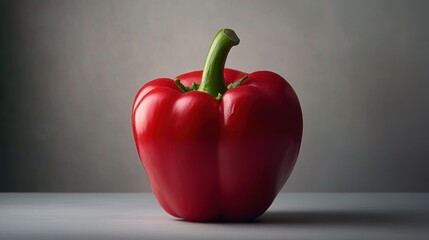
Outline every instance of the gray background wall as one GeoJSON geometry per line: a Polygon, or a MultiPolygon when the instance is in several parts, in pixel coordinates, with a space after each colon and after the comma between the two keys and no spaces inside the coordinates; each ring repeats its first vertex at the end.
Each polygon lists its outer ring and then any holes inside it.
{"type": "Polygon", "coordinates": [[[429,5],[427,1],[339,1],[43,1],[2,1],[0,5],[0,130],[0,191],[151,191],[136,153],[130,126],[130,109],[134,95],[142,84],[156,77],[173,77],[181,73],[202,68],[209,45],[215,32],[222,27],[234,28],[243,41],[231,51],[226,66],[249,72],[265,69],[275,71],[287,78],[300,97],[304,116],[304,133],[301,153],[295,169],[284,190],[291,191],[429,191],[429,93],[429,5]]]}

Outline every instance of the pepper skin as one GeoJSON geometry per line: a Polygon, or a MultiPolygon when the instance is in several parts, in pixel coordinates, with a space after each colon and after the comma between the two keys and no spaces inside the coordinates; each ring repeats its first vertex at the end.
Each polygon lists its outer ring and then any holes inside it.
{"type": "Polygon", "coordinates": [[[230,69],[224,69],[226,57],[231,47],[238,44],[239,39],[231,29],[221,29],[216,36],[209,53],[204,70],[187,73],[177,77],[175,81],[164,77],[148,82],[137,93],[132,109],[132,126],[138,153],[150,181],[152,190],[161,206],[171,215],[189,221],[247,221],[258,217],[266,211],[287,180],[295,164],[300,147],[303,126],[301,109],[297,96],[291,86],[280,76],[270,71],[258,71],[250,74],[230,69]]]}

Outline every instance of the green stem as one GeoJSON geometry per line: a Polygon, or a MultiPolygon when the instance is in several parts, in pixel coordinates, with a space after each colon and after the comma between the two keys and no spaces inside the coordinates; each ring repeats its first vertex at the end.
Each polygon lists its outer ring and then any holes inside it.
{"type": "Polygon", "coordinates": [[[215,97],[219,97],[219,94],[223,95],[227,91],[227,87],[224,80],[224,68],[227,56],[229,52],[232,47],[239,44],[240,40],[232,29],[221,29],[215,36],[211,45],[205,64],[202,77],[201,84],[198,89],[200,91],[205,92],[215,97]]]}

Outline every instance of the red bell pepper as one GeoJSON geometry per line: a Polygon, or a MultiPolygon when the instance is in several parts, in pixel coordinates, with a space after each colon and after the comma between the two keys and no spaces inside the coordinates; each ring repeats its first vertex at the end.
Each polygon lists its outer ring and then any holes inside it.
{"type": "Polygon", "coordinates": [[[171,215],[191,221],[201,221],[224,220],[229,221],[253,219],[263,214],[273,201],[290,175],[298,155],[302,134],[302,115],[298,98],[291,86],[280,76],[270,71],[260,71],[249,74],[231,69],[224,69],[226,58],[230,49],[241,41],[231,29],[222,29],[216,35],[211,46],[203,71],[198,71],[182,74],[175,79],[161,78],[148,82],[138,92],[132,108],[132,126],[138,153],[149,179],[153,191],[161,206],[171,215]]]}

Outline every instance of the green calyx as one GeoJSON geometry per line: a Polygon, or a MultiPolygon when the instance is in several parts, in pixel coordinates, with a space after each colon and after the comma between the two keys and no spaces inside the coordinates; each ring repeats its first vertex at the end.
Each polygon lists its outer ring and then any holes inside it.
{"type": "Polygon", "coordinates": [[[182,92],[183,93],[187,93],[185,92],[191,91],[198,90],[199,86],[199,85],[194,82],[192,83],[190,87],[188,87],[182,84],[180,79],[179,78],[175,78],[174,81],[175,82],[182,92]]]}
{"type": "Polygon", "coordinates": [[[230,84],[227,87],[224,78],[224,68],[227,56],[231,48],[239,44],[240,40],[234,31],[230,29],[221,29],[216,34],[211,45],[205,64],[200,85],[193,83],[189,88],[181,83],[180,79],[177,78],[174,80],[183,93],[196,90],[210,94],[219,101],[227,90],[240,86],[243,82],[249,76],[245,76],[235,82],[230,84]]]}
{"type": "Polygon", "coordinates": [[[246,75],[244,76],[238,80],[228,85],[227,88],[229,90],[239,86],[243,83],[244,79],[245,81],[248,77],[248,75],[246,75]]]}
{"type": "MultiPolygon", "coordinates": [[[[200,85],[194,82],[192,83],[190,87],[185,86],[181,81],[179,78],[175,78],[174,81],[178,87],[179,87],[183,94],[184,93],[191,91],[194,91],[199,89],[200,85]]],[[[237,87],[241,85],[245,79],[246,80],[248,77],[248,75],[246,75],[244,76],[238,80],[232,83],[231,83],[227,86],[227,90],[229,90],[237,87]]],[[[223,95],[224,94],[219,93],[218,94],[215,98],[219,100],[220,100],[223,95]]]]}

